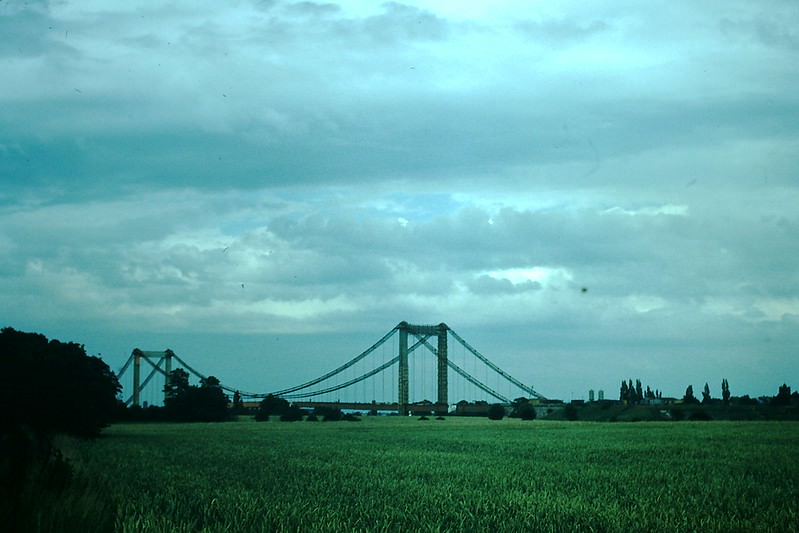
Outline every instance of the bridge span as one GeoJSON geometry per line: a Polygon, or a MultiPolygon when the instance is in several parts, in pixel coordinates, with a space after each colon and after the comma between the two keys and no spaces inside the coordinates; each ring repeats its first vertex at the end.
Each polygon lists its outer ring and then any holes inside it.
{"type": "MultiPolygon", "coordinates": [[[[314,408],[326,408],[358,411],[362,412],[377,411],[383,411],[400,412],[400,404],[396,402],[387,403],[385,402],[373,402],[369,403],[359,402],[307,402],[299,401],[292,404],[301,408],[313,409],[314,408]]],[[[414,403],[405,405],[408,413],[420,413],[441,415],[448,414],[450,406],[445,404],[431,403],[414,403]]]]}
{"type": "MultiPolygon", "coordinates": [[[[545,397],[501,369],[468,343],[445,323],[434,325],[415,325],[404,321],[399,323],[368,349],[337,368],[309,381],[290,387],[266,393],[248,392],[222,384],[221,388],[231,393],[239,393],[242,398],[259,399],[271,395],[285,399],[301,407],[328,405],[343,409],[393,411],[404,414],[425,409],[437,413],[446,413],[449,407],[451,378],[459,377],[498,403],[510,404],[513,397],[518,396],[544,401],[545,397]],[[389,400],[374,398],[374,402],[328,402],[324,398],[388,371],[396,369],[396,397],[389,400]],[[435,357],[436,402],[412,402],[409,393],[411,378],[409,356],[419,349],[426,349],[435,357]],[[482,366],[484,372],[493,376],[517,391],[513,396],[504,394],[477,377],[475,371],[468,372],[465,365],[458,365],[450,356],[449,338],[454,339],[464,352],[473,356],[472,363],[482,366]],[[368,357],[396,335],[397,339],[397,355],[386,361],[378,356],[368,357]],[[344,378],[360,367],[361,375],[350,379],[344,378]],[[369,359],[373,361],[370,366],[363,367],[369,359]]],[[[134,369],[132,393],[125,404],[139,405],[142,389],[157,373],[167,377],[175,360],[191,373],[203,380],[207,377],[193,368],[169,349],[159,352],[140,350],[136,348],[118,374],[119,378],[132,363],[134,369]],[[146,378],[141,380],[141,362],[145,362],[152,368],[146,378]]]]}

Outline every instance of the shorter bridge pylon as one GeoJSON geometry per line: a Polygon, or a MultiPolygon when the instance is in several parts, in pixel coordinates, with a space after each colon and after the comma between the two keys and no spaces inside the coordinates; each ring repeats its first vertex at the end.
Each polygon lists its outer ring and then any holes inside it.
{"type": "MultiPolygon", "coordinates": [[[[172,368],[172,359],[175,353],[168,349],[161,351],[142,351],[137,348],[132,351],[131,357],[133,360],[133,389],[131,398],[128,402],[135,406],[141,406],[141,391],[156,372],[160,373],[164,375],[164,385],[172,368]],[[141,382],[141,363],[142,359],[148,362],[153,368],[150,374],[144,381],[144,383],[141,382]],[[161,364],[165,366],[161,370],[161,364]],[[154,358],[158,362],[153,362],[154,358]]],[[[164,400],[166,400],[166,390],[164,390],[164,400]]]]}

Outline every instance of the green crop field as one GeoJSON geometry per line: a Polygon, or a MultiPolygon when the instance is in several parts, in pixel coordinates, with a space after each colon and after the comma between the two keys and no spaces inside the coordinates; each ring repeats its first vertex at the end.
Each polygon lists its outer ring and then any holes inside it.
{"type": "Polygon", "coordinates": [[[359,422],[176,424],[117,425],[105,430],[103,439],[70,442],[67,452],[82,470],[98,476],[104,493],[117,510],[117,531],[637,531],[706,532],[799,531],[799,422],[767,422],[593,423],[449,418],[444,421],[394,417],[368,417],[359,422]]]}

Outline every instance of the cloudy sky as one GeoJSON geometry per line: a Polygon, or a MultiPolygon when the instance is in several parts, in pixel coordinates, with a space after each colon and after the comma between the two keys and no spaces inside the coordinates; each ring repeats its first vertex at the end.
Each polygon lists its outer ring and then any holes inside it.
{"type": "Polygon", "coordinates": [[[709,383],[715,396],[726,377],[733,394],[773,395],[784,381],[799,389],[799,8],[788,1],[663,2],[296,2],[276,0],[141,2],[3,0],[0,5],[0,324],[80,343],[117,369],[134,349],[174,351],[201,370],[245,390],[266,392],[311,379],[355,356],[400,322],[446,323],[499,366],[548,397],[583,398],[591,387],[615,398],[621,378],[637,378],[671,396],[709,383]]]}

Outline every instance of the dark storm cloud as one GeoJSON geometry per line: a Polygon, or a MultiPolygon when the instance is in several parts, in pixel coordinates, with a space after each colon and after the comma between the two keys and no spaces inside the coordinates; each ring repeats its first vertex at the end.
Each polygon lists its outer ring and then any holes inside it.
{"type": "MultiPolygon", "coordinates": [[[[117,93],[88,86],[81,89],[64,84],[50,102],[21,102],[6,112],[5,124],[18,132],[17,144],[34,153],[33,165],[23,165],[21,156],[7,168],[28,176],[33,187],[48,179],[68,190],[76,180],[104,188],[163,183],[166,172],[170,185],[220,187],[364,180],[376,174],[397,175],[482,168],[492,172],[503,165],[580,161],[591,171],[604,159],[675,145],[717,144],[743,136],[748,138],[792,132],[789,117],[797,113],[796,97],[747,96],[746,100],[724,99],[709,102],[688,91],[657,96],[634,94],[627,101],[601,88],[586,93],[584,79],[574,71],[555,76],[535,65],[519,65],[492,80],[483,88],[438,92],[430,90],[431,74],[411,74],[406,51],[411,43],[444,40],[454,32],[445,21],[424,10],[388,3],[378,15],[352,19],[330,5],[294,4],[284,8],[271,8],[265,21],[246,19],[251,29],[258,27],[256,83],[241,79],[234,52],[229,56],[230,35],[218,25],[183,23],[184,33],[173,42],[161,39],[153,52],[164,59],[161,67],[154,60],[130,65],[132,86],[117,93]],[[219,78],[192,87],[177,85],[171,63],[197,57],[189,72],[202,81],[206,69],[228,71],[219,78]],[[66,172],[52,172],[34,152],[72,153],[66,172]],[[316,89],[298,96],[297,87],[310,84],[316,89]],[[377,54],[388,53],[389,61],[374,61],[377,54]],[[166,113],[155,110],[165,103],[171,105],[166,113]],[[71,132],[83,130],[78,144],[71,132]],[[52,132],[44,142],[39,137],[42,131],[52,132]],[[387,89],[367,90],[378,82],[387,89]],[[131,101],[131,87],[140,96],[131,101]],[[210,52],[201,46],[217,43],[210,52]],[[294,59],[277,62],[271,56],[294,59]]],[[[539,22],[554,35],[601,33],[605,26],[595,21],[585,25],[563,21],[539,22]]],[[[610,87],[621,82],[601,74],[597,81],[610,87]]],[[[468,72],[475,69],[479,59],[464,62],[468,72]]],[[[457,35],[473,36],[473,31],[459,27],[457,35]]],[[[128,42],[127,51],[137,54],[139,46],[128,42]]],[[[709,73],[707,84],[720,89],[709,73]]],[[[69,59],[58,66],[69,69],[69,59]]],[[[433,60],[433,72],[442,63],[433,60]]]]}

